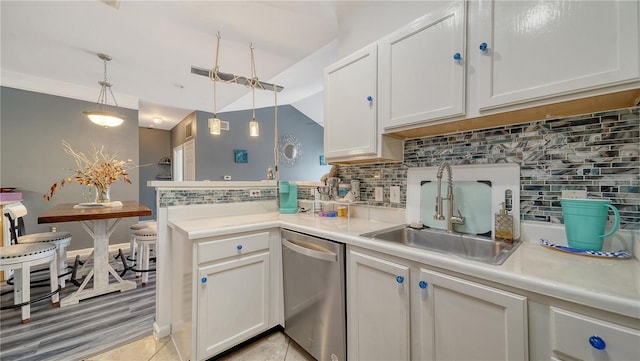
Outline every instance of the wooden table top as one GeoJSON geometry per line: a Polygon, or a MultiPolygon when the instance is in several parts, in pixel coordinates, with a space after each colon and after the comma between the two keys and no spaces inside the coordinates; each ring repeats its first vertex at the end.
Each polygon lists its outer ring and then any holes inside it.
{"type": "Polygon", "coordinates": [[[144,216],[149,216],[153,214],[150,209],[136,201],[123,201],[123,207],[98,207],[74,208],[75,204],[71,203],[59,204],[46,211],[45,213],[38,217],[38,223],[53,223],[77,221],[131,217],[144,216]]]}

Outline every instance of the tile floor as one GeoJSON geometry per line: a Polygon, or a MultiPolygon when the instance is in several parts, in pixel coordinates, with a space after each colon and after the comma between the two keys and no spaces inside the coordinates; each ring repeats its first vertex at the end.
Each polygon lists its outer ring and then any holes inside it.
{"type": "MultiPolygon", "coordinates": [[[[281,332],[274,332],[248,345],[218,359],[222,361],[261,361],[265,360],[280,361],[313,361],[314,359],[286,336],[281,332]]],[[[158,341],[151,335],[120,347],[95,356],[84,359],[83,361],[179,361],[177,353],[169,337],[164,338],[158,341]]]]}

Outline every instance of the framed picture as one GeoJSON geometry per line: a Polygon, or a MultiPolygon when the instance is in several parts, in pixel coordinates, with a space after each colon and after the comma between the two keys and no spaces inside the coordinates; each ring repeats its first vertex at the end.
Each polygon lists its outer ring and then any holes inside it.
{"type": "Polygon", "coordinates": [[[325,162],[325,158],[324,155],[320,155],[319,158],[319,165],[329,165],[325,162]]]}
{"type": "Polygon", "coordinates": [[[248,151],[246,150],[236,150],[238,149],[234,150],[234,159],[235,163],[248,163],[248,151]]]}

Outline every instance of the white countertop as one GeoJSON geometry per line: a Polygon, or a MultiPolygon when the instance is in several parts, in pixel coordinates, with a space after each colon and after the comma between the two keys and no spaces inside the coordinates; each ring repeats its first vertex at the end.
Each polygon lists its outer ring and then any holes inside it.
{"type": "Polygon", "coordinates": [[[348,219],[339,217],[329,218],[300,214],[289,215],[271,212],[237,216],[194,219],[170,222],[169,226],[186,234],[191,240],[270,228],[281,227],[384,253],[439,268],[556,298],[640,319],[640,262],[634,259],[605,259],[569,254],[549,249],[532,242],[523,242],[513,254],[500,266],[489,265],[456,257],[383,241],[379,241],[358,236],[362,234],[399,225],[357,218],[348,219]]]}

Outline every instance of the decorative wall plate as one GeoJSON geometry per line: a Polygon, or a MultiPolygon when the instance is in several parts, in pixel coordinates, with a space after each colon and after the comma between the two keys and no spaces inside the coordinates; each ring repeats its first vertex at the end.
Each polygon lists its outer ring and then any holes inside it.
{"type": "Polygon", "coordinates": [[[278,150],[280,157],[280,163],[287,166],[294,166],[297,161],[302,158],[302,153],[303,153],[301,144],[298,142],[297,138],[292,135],[288,134],[281,137],[278,146],[278,150]]]}

